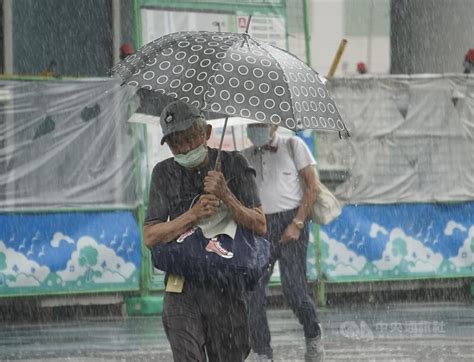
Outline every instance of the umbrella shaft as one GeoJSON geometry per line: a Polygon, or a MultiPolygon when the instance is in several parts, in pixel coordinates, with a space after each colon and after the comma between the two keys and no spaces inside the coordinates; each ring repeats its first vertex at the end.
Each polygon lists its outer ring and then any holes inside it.
{"type": "Polygon", "coordinates": [[[219,171],[220,169],[221,155],[224,138],[226,131],[227,124],[228,120],[228,116],[227,118],[226,116],[223,128],[220,142],[217,156],[215,165],[214,170],[219,171]]]}

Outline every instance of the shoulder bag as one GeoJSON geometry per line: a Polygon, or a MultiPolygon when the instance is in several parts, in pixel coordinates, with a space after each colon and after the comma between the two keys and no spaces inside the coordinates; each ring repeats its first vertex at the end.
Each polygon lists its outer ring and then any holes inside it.
{"type": "MultiPolygon", "coordinates": [[[[340,215],[342,211],[342,207],[339,201],[319,179],[319,177],[317,177],[318,186],[319,190],[315,203],[312,210],[312,218],[313,222],[320,224],[328,224],[340,215]]],[[[288,141],[288,148],[291,156],[296,167],[293,142],[291,138],[288,141]]],[[[317,176],[318,174],[316,166],[317,165],[313,165],[317,176]]]]}

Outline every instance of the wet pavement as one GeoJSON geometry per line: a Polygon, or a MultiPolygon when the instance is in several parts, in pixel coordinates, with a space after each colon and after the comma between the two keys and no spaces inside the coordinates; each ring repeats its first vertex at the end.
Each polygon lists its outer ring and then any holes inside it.
{"type": "MultiPolygon", "coordinates": [[[[401,303],[320,309],[319,313],[324,332],[323,343],[326,361],[472,361],[474,354],[474,305],[449,302],[439,303],[401,303]]],[[[171,352],[162,327],[160,317],[108,317],[95,317],[76,319],[59,322],[27,323],[3,323],[0,332],[0,361],[172,361],[171,352]]],[[[302,361],[304,353],[304,340],[301,327],[288,309],[273,309],[268,312],[276,361],[302,361]]],[[[248,360],[253,360],[252,354],[248,360]]]]}

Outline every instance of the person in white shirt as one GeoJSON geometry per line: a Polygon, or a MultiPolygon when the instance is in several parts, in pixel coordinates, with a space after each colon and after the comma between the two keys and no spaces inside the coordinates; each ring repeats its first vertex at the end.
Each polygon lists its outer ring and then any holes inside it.
{"type": "Polygon", "coordinates": [[[322,354],[320,325],[317,317],[315,305],[307,290],[306,267],[306,258],[309,235],[307,222],[319,191],[317,175],[314,166],[316,162],[310,151],[302,139],[298,137],[285,137],[276,133],[278,127],[260,123],[247,125],[247,134],[253,146],[242,151],[251,165],[255,168],[257,175],[256,180],[267,222],[267,233],[265,237],[271,242],[271,268],[260,282],[257,288],[250,296],[249,319],[252,350],[260,361],[273,360],[273,352],[271,346],[271,338],[265,308],[266,302],[265,289],[272,275],[274,262],[279,261],[282,290],[291,308],[303,327],[306,340],[306,348],[305,359],[311,361],[318,360],[322,354]]]}

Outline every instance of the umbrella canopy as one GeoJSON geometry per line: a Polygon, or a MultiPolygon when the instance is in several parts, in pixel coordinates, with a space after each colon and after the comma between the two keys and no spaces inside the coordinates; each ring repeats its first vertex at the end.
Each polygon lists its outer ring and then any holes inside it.
{"type": "Polygon", "coordinates": [[[318,129],[338,131],[340,135],[349,136],[346,127],[325,85],[325,79],[292,54],[271,45],[258,42],[246,33],[180,32],[164,36],[147,44],[121,62],[114,66],[111,73],[119,75],[126,84],[149,90],[193,104],[199,109],[226,115],[232,117],[236,116],[285,127],[295,131],[305,129],[318,129]]]}
{"type": "MultiPolygon", "coordinates": [[[[163,109],[170,103],[177,99],[166,95],[159,92],[154,92],[143,88],[138,90],[137,95],[140,101],[140,105],[136,112],[141,114],[158,117],[160,116],[163,109]]],[[[220,119],[226,116],[225,115],[218,113],[211,112],[202,110],[202,114],[207,120],[220,119]]]]}

